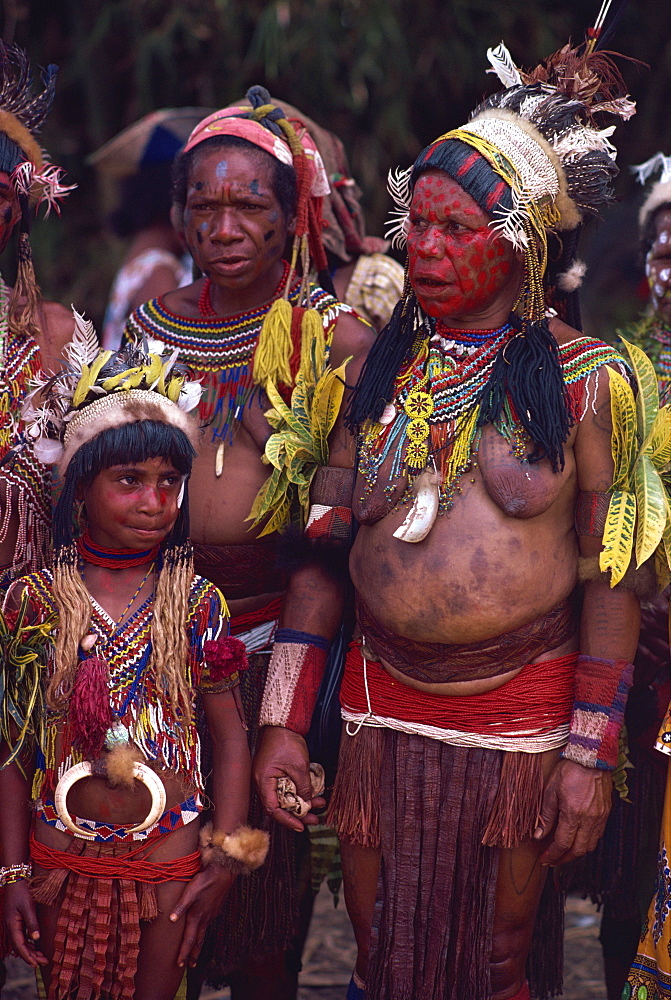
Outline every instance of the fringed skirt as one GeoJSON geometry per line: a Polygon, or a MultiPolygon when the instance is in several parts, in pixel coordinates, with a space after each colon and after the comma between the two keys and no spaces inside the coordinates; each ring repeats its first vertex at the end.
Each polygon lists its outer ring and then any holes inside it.
{"type": "MultiPolygon", "coordinates": [[[[295,943],[299,925],[299,910],[297,868],[297,851],[306,839],[268,819],[257,792],[253,788],[250,797],[249,824],[267,830],[270,836],[269,852],[264,865],[244,878],[237,878],[209,932],[201,965],[206,971],[207,982],[214,987],[222,986],[231,972],[244,967],[247,961],[286,951],[295,943]]],[[[245,714],[249,726],[250,750],[254,753],[259,735],[258,721],[269,659],[268,654],[251,654],[249,658],[250,669],[242,673],[240,687],[245,714]]]]}
{"type": "Polygon", "coordinates": [[[158,914],[155,883],[173,878],[187,881],[200,869],[199,852],[177,861],[154,864],[143,859],[129,858],[128,844],[79,841],[74,839],[68,852],[47,851],[35,841],[31,841],[31,852],[37,864],[49,867],[47,873],[33,878],[32,895],[37,903],[49,906],[59,906],[48,1000],[127,1000],[134,996],[141,928],[140,920],[153,920],[158,914]],[[93,874],[97,866],[106,870],[93,874]]]}
{"type": "MultiPolygon", "coordinates": [[[[491,955],[499,852],[496,843],[516,843],[532,834],[542,790],[540,756],[450,745],[431,738],[363,725],[355,736],[343,735],[338,774],[328,817],[343,840],[382,850],[366,994],[375,1000],[449,1000],[454,997],[487,1000],[491,997],[489,964],[491,955]]],[[[561,990],[563,897],[548,878],[537,920],[539,947],[528,962],[532,989],[537,996],[554,996],[561,990]]]]}

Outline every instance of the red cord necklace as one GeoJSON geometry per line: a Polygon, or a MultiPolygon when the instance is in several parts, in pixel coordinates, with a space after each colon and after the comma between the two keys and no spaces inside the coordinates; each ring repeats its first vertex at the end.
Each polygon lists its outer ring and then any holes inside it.
{"type": "Polygon", "coordinates": [[[113,569],[124,569],[136,567],[155,560],[160,548],[159,544],[148,550],[140,551],[129,549],[110,549],[93,542],[87,530],[76,542],[79,555],[85,561],[98,566],[113,569]]]}

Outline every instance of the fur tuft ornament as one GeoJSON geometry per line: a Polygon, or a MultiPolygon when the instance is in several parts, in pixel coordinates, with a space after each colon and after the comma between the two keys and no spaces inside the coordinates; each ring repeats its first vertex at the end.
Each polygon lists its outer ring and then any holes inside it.
{"type": "Polygon", "coordinates": [[[139,756],[135,748],[128,743],[119,743],[112,748],[106,758],[105,766],[108,783],[113,787],[122,786],[128,788],[133,788],[135,779],[134,768],[139,756]]]}
{"type": "Polygon", "coordinates": [[[583,261],[575,260],[569,268],[558,276],[557,283],[560,290],[567,294],[574,292],[581,287],[584,276],[586,272],[586,265],[583,261]]]}
{"type": "Polygon", "coordinates": [[[201,860],[203,867],[215,865],[238,874],[246,874],[261,867],[265,861],[269,845],[269,836],[267,832],[246,826],[240,826],[232,833],[228,834],[222,831],[213,831],[212,823],[207,823],[200,832],[201,860]]]}

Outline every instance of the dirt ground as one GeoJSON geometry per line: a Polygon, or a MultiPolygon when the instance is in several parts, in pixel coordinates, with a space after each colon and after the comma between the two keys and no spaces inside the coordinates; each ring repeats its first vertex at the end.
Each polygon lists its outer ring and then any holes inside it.
{"type": "MultiPolygon", "coordinates": [[[[304,963],[298,1000],[344,1000],[355,957],[355,949],[351,930],[342,901],[334,910],[331,894],[324,889],[317,898],[314,917],[304,956],[304,963]]],[[[598,932],[599,916],[588,902],[569,898],[566,915],[564,1000],[605,1000],[598,932]]],[[[8,979],[1,1000],[37,1000],[34,980],[29,969],[19,959],[10,959],[8,965],[8,979]]],[[[205,990],[201,995],[201,1000],[223,1000],[230,996],[229,992],[205,990]]]]}

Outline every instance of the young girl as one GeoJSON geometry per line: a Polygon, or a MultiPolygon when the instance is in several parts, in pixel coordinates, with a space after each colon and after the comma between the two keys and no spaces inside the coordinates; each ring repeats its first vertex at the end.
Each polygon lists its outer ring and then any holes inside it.
{"type": "Polygon", "coordinates": [[[4,742],[0,787],[6,927],[14,950],[39,970],[49,998],[170,1000],[178,990],[186,965],[194,965],[206,928],[239,872],[263,863],[266,834],[246,828],[250,760],[236,685],[245,647],[227,636],[227,608],[218,589],[194,574],[188,532],[187,482],[194,454],[195,426],[185,409],[197,404],[199,388],[156,355],[99,353],[81,328],[69,350],[69,371],[46,387],[43,407],[29,412],[38,451],[49,461],[57,457],[65,484],[54,517],[54,567],[18,580],[8,592],[5,608],[10,631],[2,634],[6,706],[1,723],[4,742]],[[201,705],[212,736],[212,823],[198,836],[203,787],[195,715],[201,705]],[[83,529],[74,541],[73,509],[83,529]]]}

